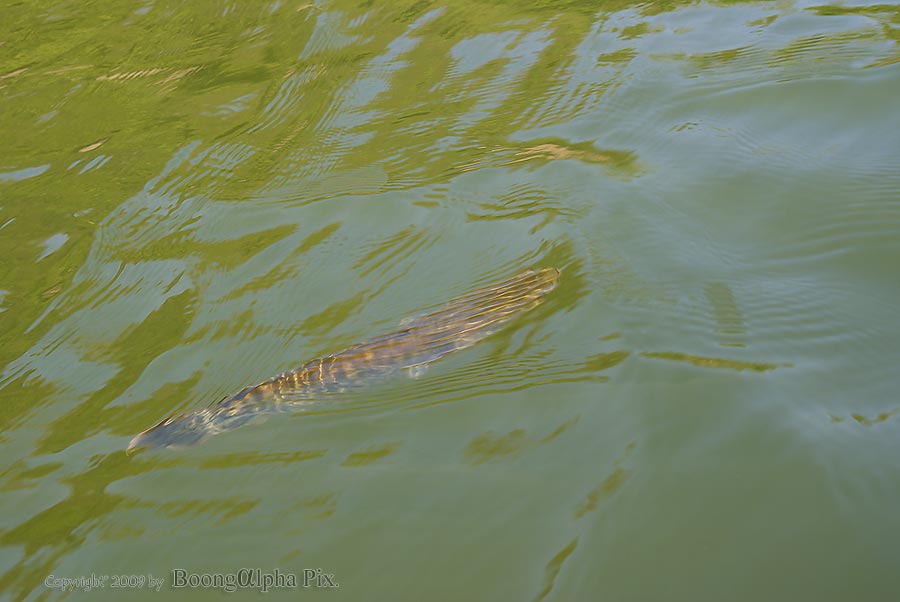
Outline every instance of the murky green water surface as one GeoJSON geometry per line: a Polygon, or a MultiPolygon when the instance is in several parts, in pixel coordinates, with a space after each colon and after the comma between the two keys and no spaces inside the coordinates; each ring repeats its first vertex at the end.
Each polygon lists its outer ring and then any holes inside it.
{"type": "Polygon", "coordinates": [[[887,601],[900,592],[900,403],[897,359],[900,355],[900,10],[896,4],[533,2],[299,2],[19,3],[0,8],[0,402],[1,406],[0,591],[6,599],[222,599],[221,588],[174,589],[172,572],[233,574],[243,567],[298,576],[320,569],[340,587],[287,587],[269,595],[340,600],[887,601]],[[391,330],[401,319],[534,265],[562,267],[562,282],[546,303],[492,338],[436,364],[417,380],[403,378],[214,438],[196,449],[125,454],[130,437],[173,413],[201,407],[288,368],[391,330]],[[49,579],[93,576],[107,579],[92,591],[60,592],[49,579]],[[146,575],[166,580],[160,595],[136,584],[146,575]],[[134,576],[129,591],[113,588],[112,576],[134,576]]]}

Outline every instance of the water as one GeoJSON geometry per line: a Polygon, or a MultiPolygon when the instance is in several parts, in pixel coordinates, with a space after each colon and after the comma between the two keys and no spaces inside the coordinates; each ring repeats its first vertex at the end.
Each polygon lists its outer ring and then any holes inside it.
{"type": "Polygon", "coordinates": [[[900,286],[900,9],[894,4],[736,3],[708,4],[546,3],[200,3],[7,5],[0,28],[0,400],[3,410],[0,533],[0,591],[6,600],[159,598],[145,578],[164,579],[165,598],[221,599],[223,588],[174,589],[174,574],[235,574],[240,568],[333,579],[271,590],[268,595],[339,600],[894,600],[900,587],[898,334],[900,286]],[[226,434],[186,452],[124,453],[130,437],[173,413],[195,409],[301,363],[391,331],[398,323],[489,281],[547,265],[562,268],[562,280],[545,304],[487,340],[437,363],[416,379],[404,378],[226,434]],[[90,592],[54,590],[60,579],[106,578],[90,592]]]}

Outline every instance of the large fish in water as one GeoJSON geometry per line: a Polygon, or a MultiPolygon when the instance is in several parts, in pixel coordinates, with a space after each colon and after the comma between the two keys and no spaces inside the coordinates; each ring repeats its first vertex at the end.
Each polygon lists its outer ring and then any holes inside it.
{"type": "Polygon", "coordinates": [[[171,417],[134,437],[128,447],[129,451],[144,447],[186,448],[200,443],[213,435],[234,429],[264,414],[288,411],[310,403],[319,395],[346,391],[381,380],[403,370],[416,370],[454,351],[466,348],[493,333],[503,324],[538,305],[546,294],[557,286],[560,272],[552,267],[539,270],[528,270],[505,281],[473,291],[448,303],[435,311],[402,322],[399,330],[305,364],[298,369],[285,372],[205,408],[171,417]]]}

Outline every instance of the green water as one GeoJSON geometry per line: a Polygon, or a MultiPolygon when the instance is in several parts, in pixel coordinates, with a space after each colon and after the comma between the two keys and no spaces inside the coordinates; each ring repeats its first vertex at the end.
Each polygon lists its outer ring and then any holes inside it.
{"type": "MultiPolygon", "coordinates": [[[[900,9],[896,4],[543,2],[108,2],[21,3],[0,7],[0,454],[0,594],[5,599],[223,599],[222,587],[174,589],[173,572],[234,574],[243,567],[298,577],[321,568],[340,587],[281,587],[266,596],[331,600],[890,601],[900,598],[900,318],[900,9]],[[173,413],[195,409],[301,363],[390,331],[403,319],[493,280],[545,265],[562,268],[562,281],[543,305],[484,342],[441,361],[415,379],[401,379],[216,437],[194,449],[125,454],[130,437],[173,413]],[[52,579],[105,578],[91,592],[54,590],[52,579]],[[164,580],[159,594],[137,583],[148,575],[164,580]]],[[[229,599],[261,599],[253,588],[229,594],[229,599]]]]}

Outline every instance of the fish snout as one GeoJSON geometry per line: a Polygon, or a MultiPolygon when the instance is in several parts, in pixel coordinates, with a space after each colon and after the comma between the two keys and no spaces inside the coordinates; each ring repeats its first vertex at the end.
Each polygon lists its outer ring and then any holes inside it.
{"type": "Polygon", "coordinates": [[[206,429],[196,423],[195,417],[191,413],[175,417],[171,417],[144,431],[132,438],[126,450],[129,455],[142,448],[160,448],[183,449],[195,446],[207,439],[210,435],[206,429]]]}

